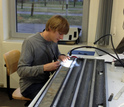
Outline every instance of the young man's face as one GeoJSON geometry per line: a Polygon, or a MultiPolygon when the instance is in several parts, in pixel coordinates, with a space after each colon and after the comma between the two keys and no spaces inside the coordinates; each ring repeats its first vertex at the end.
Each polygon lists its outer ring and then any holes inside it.
{"type": "Polygon", "coordinates": [[[63,34],[60,32],[57,31],[53,32],[52,30],[50,37],[51,41],[55,42],[56,43],[61,39],[63,39],[64,34],[63,34]]]}

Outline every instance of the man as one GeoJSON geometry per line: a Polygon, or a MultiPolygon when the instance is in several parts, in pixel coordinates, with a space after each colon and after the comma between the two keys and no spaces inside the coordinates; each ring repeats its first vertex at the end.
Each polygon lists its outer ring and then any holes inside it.
{"type": "Polygon", "coordinates": [[[49,78],[51,70],[52,72],[56,70],[60,65],[60,62],[56,60],[58,59],[62,61],[65,61],[69,59],[70,58],[62,54],[60,54],[57,43],[60,39],[63,39],[63,35],[68,33],[69,29],[69,25],[66,19],[59,15],[57,15],[52,17],[48,20],[48,21],[46,25],[45,31],[41,32],[29,37],[25,40],[24,41],[22,45],[22,49],[20,59],[18,64],[18,68],[17,72],[20,77],[20,86],[21,92],[23,96],[28,98],[33,99],[37,94],[43,86],[47,81],[49,78]],[[53,61],[54,59],[54,63],[53,61]]]}

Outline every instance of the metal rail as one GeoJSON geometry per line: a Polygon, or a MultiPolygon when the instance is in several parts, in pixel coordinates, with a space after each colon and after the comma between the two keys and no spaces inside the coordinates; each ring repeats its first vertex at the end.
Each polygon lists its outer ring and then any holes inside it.
{"type": "MultiPolygon", "coordinates": [[[[91,59],[75,58],[72,63],[68,71],[65,75],[63,79],[63,81],[56,93],[52,101],[49,106],[50,107],[93,107],[100,106],[107,107],[106,102],[106,93],[105,76],[105,65],[103,60],[91,59]]],[[[45,106],[48,107],[48,106],[49,105],[45,106]]],[[[59,70],[61,70],[60,68],[59,70]]],[[[49,86],[48,88],[50,88],[49,86]]]]}

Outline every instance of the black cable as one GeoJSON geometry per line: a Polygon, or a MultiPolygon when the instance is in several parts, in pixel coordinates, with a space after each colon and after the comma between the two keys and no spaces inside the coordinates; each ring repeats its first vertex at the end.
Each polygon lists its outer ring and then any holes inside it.
{"type": "Polygon", "coordinates": [[[116,55],[118,59],[117,59],[122,65],[124,68],[124,64],[119,57],[116,51],[113,43],[112,36],[111,34],[107,34],[101,37],[96,41],[93,43],[95,44],[101,39],[107,36],[110,36],[111,37],[111,41],[112,47],[114,51],[114,52],[116,55]]]}
{"type": "MultiPolygon", "coordinates": [[[[73,49],[69,51],[69,56],[71,56],[73,50],[80,48],[94,48],[98,50],[102,51],[107,54],[119,61],[121,64],[121,61],[117,58],[111,54],[99,48],[91,46],[81,46],[79,47],[73,48],[73,49]]],[[[122,63],[123,68],[124,66],[124,64],[122,63]]]]}
{"type": "Polygon", "coordinates": [[[71,56],[73,50],[80,48],[94,48],[104,52],[107,54],[108,54],[114,58],[118,60],[116,57],[105,51],[101,49],[91,46],[79,46],[81,47],[72,48],[74,49],[70,50],[69,55],[71,56]]]}
{"type": "Polygon", "coordinates": [[[117,53],[113,44],[112,35],[111,34],[107,34],[101,37],[96,41],[93,43],[95,44],[101,39],[107,36],[110,36],[111,37],[111,41],[112,47],[114,51],[114,52],[116,55],[118,59],[120,59],[117,53]]]}

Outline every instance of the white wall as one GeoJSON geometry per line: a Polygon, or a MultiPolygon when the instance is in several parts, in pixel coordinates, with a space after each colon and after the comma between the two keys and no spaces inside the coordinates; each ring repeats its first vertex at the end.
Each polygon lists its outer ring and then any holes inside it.
{"type": "Polygon", "coordinates": [[[124,20],[124,12],[123,14],[124,10],[124,0],[114,0],[113,9],[112,19],[111,30],[111,34],[113,34],[113,38],[114,46],[117,47],[117,46],[124,36],[124,29],[122,28],[124,20]]]}
{"type": "MultiPolygon", "coordinates": [[[[24,40],[16,40],[18,39],[10,40],[3,41],[3,37],[5,39],[9,37],[9,33],[8,20],[9,18],[7,12],[8,14],[7,7],[7,1],[9,0],[0,0],[0,83],[3,83],[6,88],[6,71],[3,65],[4,65],[3,54],[8,51],[14,49],[22,50],[21,49],[21,45],[23,41],[24,40]],[[2,7],[3,5],[3,9],[2,7]]],[[[122,26],[121,24],[124,18],[122,15],[122,12],[119,11],[122,11],[123,5],[121,4],[124,4],[124,0],[114,0],[114,7],[116,7],[112,9],[114,9],[113,15],[113,19],[112,21],[114,26],[112,26],[112,31],[111,31],[113,34],[113,29],[117,28],[116,29],[116,33],[117,37],[113,38],[116,40],[116,38],[117,38],[121,39],[124,34],[124,32],[121,28],[122,26]]],[[[98,9],[99,0],[91,0],[90,7],[89,23],[88,40],[88,45],[92,45],[95,39],[96,23],[97,19],[98,9]]],[[[80,46],[78,45],[63,45],[59,45],[60,52],[66,54],[69,50],[75,47],[80,46]]],[[[11,80],[12,87],[18,87],[18,84],[19,78],[17,74],[14,74],[11,78],[12,82],[11,80]]],[[[81,43],[80,45],[82,45],[81,43]]]]}
{"type": "Polygon", "coordinates": [[[3,83],[3,65],[2,60],[3,62],[2,53],[2,44],[3,30],[3,23],[2,12],[2,8],[1,10],[2,4],[0,0],[0,84],[3,83]]]}
{"type": "Polygon", "coordinates": [[[95,41],[96,27],[97,21],[98,9],[99,5],[97,4],[99,4],[99,0],[90,0],[90,9],[89,22],[88,36],[88,45],[93,45],[94,40],[95,41]]]}

